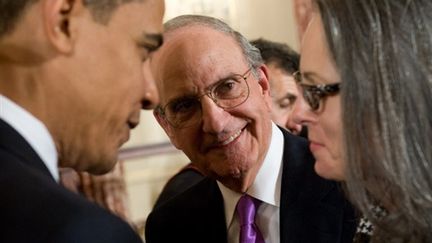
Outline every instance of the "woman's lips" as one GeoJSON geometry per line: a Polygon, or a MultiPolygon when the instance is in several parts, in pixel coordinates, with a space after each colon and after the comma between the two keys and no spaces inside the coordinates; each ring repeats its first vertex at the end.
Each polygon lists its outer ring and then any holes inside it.
{"type": "Polygon", "coordinates": [[[316,151],[322,148],[323,146],[324,148],[324,145],[313,141],[310,141],[309,147],[312,152],[316,151]]]}

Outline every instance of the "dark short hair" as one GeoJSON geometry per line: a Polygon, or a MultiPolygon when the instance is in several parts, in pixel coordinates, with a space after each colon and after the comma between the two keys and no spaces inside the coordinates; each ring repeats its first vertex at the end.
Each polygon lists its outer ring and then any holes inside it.
{"type": "Polygon", "coordinates": [[[300,57],[299,54],[286,44],[278,42],[275,42],[261,38],[251,41],[251,44],[260,50],[262,58],[266,64],[272,64],[276,65],[276,67],[281,69],[287,73],[291,74],[299,69],[299,61],[300,57]]]}
{"type": "MultiPolygon", "coordinates": [[[[39,0],[0,0],[0,38],[13,30],[16,24],[25,12],[24,11],[39,0]]],[[[135,1],[144,1],[142,0],[83,0],[83,4],[88,7],[92,14],[95,21],[105,25],[109,20],[112,13],[119,5],[135,1]]]]}

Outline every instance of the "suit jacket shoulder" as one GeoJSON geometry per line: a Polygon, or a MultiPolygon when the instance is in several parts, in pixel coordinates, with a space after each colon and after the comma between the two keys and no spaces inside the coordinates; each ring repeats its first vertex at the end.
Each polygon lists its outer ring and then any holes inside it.
{"type": "Polygon", "coordinates": [[[12,242],[16,243],[25,242],[41,243],[98,242],[135,242],[141,242],[139,236],[122,220],[96,205],[73,193],[56,183],[41,160],[26,141],[7,124],[0,120],[0,170],[0,209],[2,216],[0,220],[0,242],[12,242]]]}
{"type": "Polygon", "coordinates": [[[154,205],[155,208],[158,207],[176,195],[181,193],[194,185],[203,179],[204,175],[196,169],[189,164],[188,166],[184,168],[172,177],[169,180],[165,185],[158,197],[154,205]]]}
{"type": "Polygon", "coordinates": [[[215,180],[209,178],[205,178],[184,192],[176,196],[162,205],[154,209],[147,219],[145,230],[146,242],[151,243],[186,242],[195,243],[207,242],[210,243],[223,243],[227,241],[227,237],[224,208],[222,195],[215,180]]]}

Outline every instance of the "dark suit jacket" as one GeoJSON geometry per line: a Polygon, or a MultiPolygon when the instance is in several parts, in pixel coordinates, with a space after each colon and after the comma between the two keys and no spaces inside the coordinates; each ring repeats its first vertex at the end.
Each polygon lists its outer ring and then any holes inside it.
{"type": "Polygon", "coordinates": [[[171,178],[170,178],[159,195],[154,206],[154,208],[158,207],[168,201],[175,196],[185,191],[205,178],[205,176],[194,166],[190,163],[183,168],[171,178]]]}
{"type": "MultiPolygon", "coordinates": [[[[283,171],[281,185],[280,226],[280,243],[347,243],[352,241],[356,226],[356,220],[355,213],[350,204],[346,201],[338,183],[322,179],[314,171],[314,160],[308,148],[308,144],[305,139],[292,135],[282,129],[284,136],[283,171]]],[[[154,210],[149,216],[146,225],[145,233],[147,243],[185,242],[190,243],[222,243],[227,242],[227,229],[224,210],[223,197],[215,180],[206,178],[183,193],[173,198],[154,210]]]]}
{"type": "Polygon", "coordinates": [[[11,127],[0,119],[0,226],[0,242],[15,243],[78,243],[88,242],[95,243],[124,243],[131,242],[135,243],[142,242],[138,235],[131,229],[129,225],[107,211],[79,196],[67,190],[55,181],[42,161],[28,143],[11,127]]]}

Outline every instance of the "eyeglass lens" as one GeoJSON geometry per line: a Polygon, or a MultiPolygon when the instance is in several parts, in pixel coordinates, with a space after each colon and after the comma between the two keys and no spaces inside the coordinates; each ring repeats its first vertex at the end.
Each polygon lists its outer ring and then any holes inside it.
{"type": "Polygon", "coordinates": [[[201,119],[201,100],[203,96],[207,96],[212,99],[214,103],[220,107],[226,109],[233,108],[245,102],[249,95],[249,88],[245,77],[240,75],[233,75],[233,76],[222,80],[218,82],[210,88],[209,92],[197,97],[184,97],[171,101],[165,106],[164,111],[166,119],[175,127],[185,127],[193,125],[201,119]]]}

